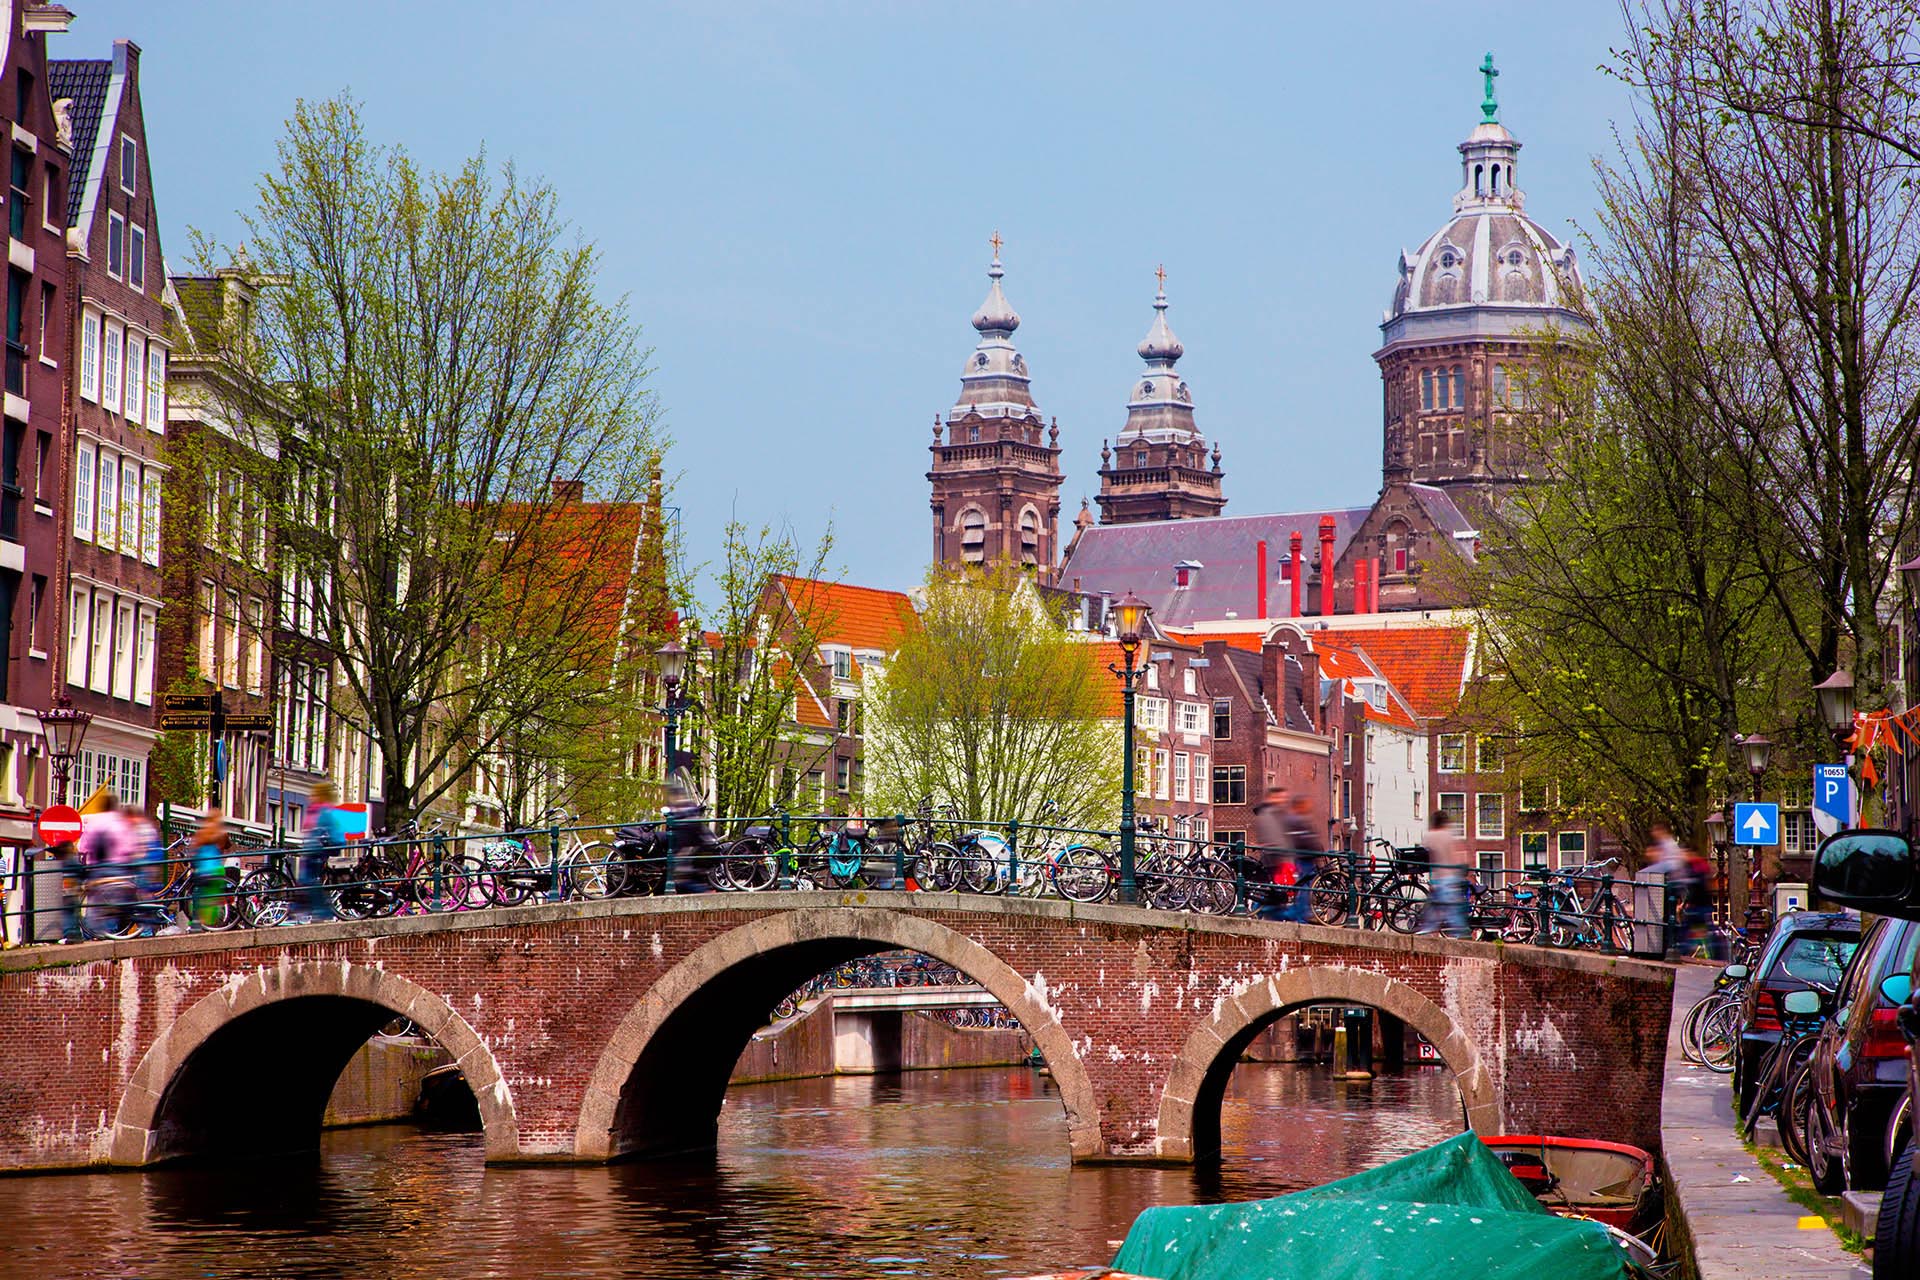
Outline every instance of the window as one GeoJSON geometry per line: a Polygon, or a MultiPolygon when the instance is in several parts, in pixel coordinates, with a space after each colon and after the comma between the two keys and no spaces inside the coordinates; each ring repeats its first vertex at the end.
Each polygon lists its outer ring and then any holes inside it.
{"type": "Polygon", "coordinates": [[[266,664],[265,637],[265,602],[256,597],[247,600],[247,637],[248,649],[245,685],[250,694],[259,695],[264,692],[266,664]]]}
{"type": "Polygon", "coordinates": [[[1243,764],[1213,767],[1213,804],[1218,805],[1244,805],[1246,801],[1246,770],[1243,764]]]}
{"type": "Polygon", "coordinates": [[[138,704],[147,705],[152,703],[157,622],[155,614],[151,609],[142,609],[139,614],[134,692],[134,699],[138,704]]]}
{"type": "Polygon", "coordinates": [[[162,477],[157,467],[146,467],[143,472],[142,516],[141,529],[141,555],[146,564],[158,566],[159,562],[162,477]]]}
{"type": "Polygon", "coordinates": [[[137,193],[137,143],[133,138],[123,135],[120,139],[120,183],[122,190],[130,194],[137,193]]]}
{"type": "Polygon", "coordinates": [[[1352,816],[1351,795],[1351,780],[1342,779],[1340,783],[1340,817],[1345,818],[1352,816]]]}
{"type": "Polygon", "coordinates": [[[1527,868],[1545,868],[1547,861],[1549,833],[1541,832],[1525,832],[1521,834],[1521,849],[1523,866],[1527,868]]]}
{"type": "Polygon", "coordinates": [[[1203,732],[1204,709],[1202,703],[1182,701],[1178,705],[1178,728],[1184,734],[1198,735],[1203,732]]]}
{"type": "Polygon", "coordinates": [[[1465,829],[1466,805],[1467,798],[1466,793],[1439,793],[1437,797],[1437,808],[1448,815],[1452,820],[1453,830],[1464,834],[1465,829]]]}
{"type": "Polygon", "coordinates": [[[54,289],[52,285],[43,283],[40,292],[40,300],[37,336],[38,340],[37,351],[42,361],[50,364],[57,363],[47,344],[48,328],[54,305],[54,289]]]}
{"type": "Polygon", "coordinates": [[[110,646],[113,620],[111,597],[101,592],[93,600],[92,632],[90,650],[89,688],[102,693],[109,692],[111,679],[110,646]]]}
{"type": "Polygon", "coordinates": [[[1213,736],[1216,740],[1229,739],[1231,735],[1231,700],[1222,698],[1213,700],[1213,736]]]}
{"type": "Polygon", "coordinates": [[[100,455],[97,499],[96,540],[99,545],[112,550],[118,543],[118,531],[119,460],[116,455],[102,451],[100,455]]]}
{"type": "Polygon", "coordinates": [[[241,648],[239,604],[230,593],[225,596],[221,617],[222,634],[220,679],[225,688],[239,688],[239,668],[241,648]]]}
{"type": "Polygon", "coordinates": [[[848,680],[852,679],[852,651],[836,649],[831,652],[832,674],[835,679],[848,680]]]}
{"type": "Polygon", "coordinates": [[[132,556],[139,555],[142,533],[141,518],[142,514],[141,471],[130,457],[121,462],[121,485],[120,492],[121,534],[119,548],[123,553],[132,556]]]}
{"type": "Polygon", "coordinates": [[[1498,873],[1505,869],[1505,852],[1501,850],[1478,850],[1477,855],[1478,868],[1482,874],[1498,873]]]}
{"type": "Polygon", "coordinates": [[[1505,794],[1483,792],[1476,795],[1476,836],[1485,839],[1504,839],[1505,794]]]}
{"type": "Polygon", "coordinates": [[[1430,411],[1435,408],[1434,389],[1434,376],[1432,370],[1423,370],[1421,374],[1421,406],[1423,410],[1430,411]]]}
{"type": "Polygon", "coordinates": [[[113,647],[113,697],[123,699],[131,699],[134,683],[134,647],[135,604],[130,600],[123,600],[117,605],[113,647]]]}
{"type": "Polygon", "coordinates": [[[1189,754],[1184,752],[1175,752],[1173,758],[1173,800],[1182,802],[1189,801],[1190,795],[1189,754]]]}
{"type": "Polygon", "coordinates": [[[1456,409],[1463,409],[1466,404],[1464,376],[1461,366],[1455,365],[1451,371],[1452,395],[1452,407],[1456,409]]]}
{"type": "Polygon", "coordinates": [[[1189,667],[1183,670],[1183,692],[1189,695],[1196,694],[1196,675],[1193,668],[1189,667]]]}
{"type": "Polygon", "coordinates": [[[33,495],[36,503],[47,503],[49,498],[47,486],[52,477],[51,459],[52,443],[51,432],[41,431],[36,433],[35,472],[33,495]]]}
{"type": "Polygon", "coordinates": [[[1156,749],[1154,753],[1154,793],[1160,800],[1170,799],[1169,752],[1164,749],[1156,749]]]}
{"type": "Polygon", "coordinates": [[[1342,743],[1343,763],[1350,766],[1353,762],[1353,734],[1349,731],[1342,733],[1342,743]]]}
{"type": "Polygon", "coordinates": [[[1476,740],[1476,770],[1482,773],[1499,773],[1504,771],[1504,743],[1498,736],[1481,735],[1476,740]]]}
{"type": "Polygon", "coordinates": [[[157,432],[164,430],[166,407],[165,385],[166,381],[166,349],[156,344],[149,344],[146,384],[146,424],[150,430],[157,432]]]}
{"type": "MultiPolygon", "coordinates": [[[[986,523],[984,514],[976,508],[970,508],[961,514],[960,520],[962,553],[963,560],[970,563],[982,563],[985,557],[986,523]]],[[[975,427],[975,440],[979,436],[975,427]]]]}
{"type": "Polygon", "coordinates": [[[83,314],[80,380],[80,392],[84,399],[97,402],[99,398],[99,370],[101,327],[101,318],[98,313],[89,311],[83,314]]]}
{"type": "Polygon", "coordinates": [[[202,580],[198,607],[199,636],[198,655],[198,673],[202,678],[211,679],[214,673],[215,661],[215,584],[210,580],[202,580]]]}
{"type": "Polygon", "coordinates": [[[1397,573],[1406,573],[1409,566],[1409,552],[1407,546],[1395,547],[1393,554],[1393,571],[1397,573]]]}
{"type": "Polygon", "coordinates": [[[208,471],[205,482],[206,503],[203,544],[210,550],[217,548],[219,541],[220,508],[222,489],[222,478],[218,469],[208,471]]]}
{"type": "Polygon", "coordinates": [[[88,632],[90,617],[90,601],[88,588],[74,587],[71,593],[66,679],[69,684],[83,687],[86,681],[86,664],[88,648],[88,632]]]}
{"type": "Polygon", "coordinates": [[[109,213],[108,271],[111,276],[121,278],[125,273],[126,241],[126,221],[122,215],[115,213],[109,213]]]}
{"type": "Polygon", "coordinates": [[[1142,697],[1138,701],[1139,724],[1144,729],[1156,732],[1164,732],[1168,725],[1169,704],[1165,698],[1142,697]]]}
{"type": "Polygon", "coordinates": [[[1149,662],[1145,670],[1145,687],[1151,690],[1158,690],[1160,686],[1160,671],[1157,664],[1149,662]]]}
{"type": "Polygon", "coordinates": [[[1539,779],[1527,779],[1522,781],[1519,796],[1519,807],[1522,812],[1541,812],[1550,807],[1549,788],[1545,780],[1539,779]]]}
{"type": "Polygon", "coordinates": [[[846,756],[835,756],[835,789],[843,794],[851,790],[851,759],[846,756]]]}
{"type": "Polygon", "coordinates": [[[1441,773],[1457,774],[1465,771],[1466,734],[1440,734],[1438,738],[1438,768],[1441,773]]]}
{"type": "Polygon", "coordinates": [[[1585,862],[1587,853],[1587,837],[1585,831],[1564,831],[1557,834],[1557,842],[1559,865],[1562,869],[1580,865],[1585,862]]]}
{"type": "Polygon", "coordinates": [[[1509,404],[1508,395],[1508,382],[1506,370],[1503,364],[1495,364],[1492,369],[1491,382],[1491,398],[1493,403],[1498,406],[1504,407],[1509,404]]]}
{"type": "Polygon", "coordinates": [[[134,290],[144,290],[145,261],[146,253],[144,228],[138,225],[130,226],[129,238],[128,283],[134,290]]]}
{"type": "Polygon", "coordinates": [[[122,407],[120,374],[124,342],[124,326],[110,321],[104,324],[104,345],[102,365],[101,404],[111,412],[119,413],[122,407]]]}
{"type": "Polygon", "coordinates": [[[144,378],[146,366],[146,351],[144,339],[136,334],[128,333],[126,343],[125,390],[125,415],[130,422],[138,423],[142,421],[145,400],[144,387],[144,378]]]}
{"type": "Polygon", "coordinates": [[[94,516],[93,499],[96,452],[93,443],[82,441],[77,446],[74,505],[74,537],[91,540],[93,533],[94,516]]]}
{"type": "Polygon", "coordinates": [[[1246,841],[1246,834],[1244,830],[1223,829],[1215,831],[1215,841],[1224,847],[1244,849],[1246,841]]]}
{"type": "Polygon", "coordinates": [[[32,576],[29,600],[29,610],[27,634],[28,648],[31,653],[40,653],[40,620],[48,581],[45,576],[36,574],[32,576]]]}

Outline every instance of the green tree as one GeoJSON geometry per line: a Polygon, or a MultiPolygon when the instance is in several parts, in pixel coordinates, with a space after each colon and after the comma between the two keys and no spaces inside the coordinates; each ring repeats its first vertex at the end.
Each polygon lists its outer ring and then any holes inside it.
{"type": "Polygon", "coordinates": [[[907,635],[883,676],[870,689],[867,722],[870,807],[874,812],[910,812],[925,799],[952,804],[970,818],[1109,828],[1117,815],[1121,745],[1115,716],[1116,684],[1102,663],[1103,647],[1074,637],[1022,573],[1008,569],[934,571],[927,584],[918,627],[907,635]]]}
{"type": "MultiPolygon", "coordinates": [[[[640,501],[661,455],[644,349],[623,305],[598,296],[598,254],[560,218],[553,189],[475,156],[449,173],[422,170],[403,150],[370,140],[351,99],[299,103],[245,223],[257,300],[191,318],[220,356],[239,448],[208,455],[270,543],[285,609],[309,599],[319,635],[336,658],[335,715],[370,735],[379,750],[390,817],[401,820],[464,784],[505,736],[536,720],[567,725],[604,698],[598,674],[628,636],[606,625],[600,594],[605,563],[633,553],[623,508],[640,501]]],[[[228,506],[229,541],[247,538],[228,506]]]]}

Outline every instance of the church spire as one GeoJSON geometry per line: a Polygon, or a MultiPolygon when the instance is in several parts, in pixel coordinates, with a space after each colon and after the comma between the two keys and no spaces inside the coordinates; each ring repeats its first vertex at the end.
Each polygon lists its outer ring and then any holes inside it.
{"type": "Polygon", "coordinates": [[[1001,283],[1005,273],[999,252],[1004,242],[996,231],[989,241],[993,251],[988,273],[990,283],[989,292],[970,322],[981,337],[963,372],[961,393],[948,417],[950,422],[972,411],[988,417],[1035,411],[1026,363],[1011,341],[1021,319],[1006,298],[1001,283]]]}
{"type": "Polygon", "coordinates": [[[1224,508],[1216,450],[1215,470],[1207,471],[1206,443],[1196,423],[1190,387],[1175,367],[1185,351],[1167,320],[1166,271],[1157,268],[1153,323],[1136,350],[1146,366],[1135,382],[1127,406],[1127,420],[1115,439],[1113,462],[1103,447],[1099,499],[1103,524],[1216,515],[1224,508]]]}

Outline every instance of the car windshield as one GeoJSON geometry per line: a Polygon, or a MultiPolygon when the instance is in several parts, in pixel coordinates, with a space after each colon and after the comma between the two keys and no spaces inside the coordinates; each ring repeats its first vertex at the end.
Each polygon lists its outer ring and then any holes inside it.
{"type": "Polygon", "coordinates": [[[1839,937],[1802,933],[1789,938],[1769,977],[1786,976],[1832,989],[1837,985],[1859,941],[1858,937],[1839,937]]]}

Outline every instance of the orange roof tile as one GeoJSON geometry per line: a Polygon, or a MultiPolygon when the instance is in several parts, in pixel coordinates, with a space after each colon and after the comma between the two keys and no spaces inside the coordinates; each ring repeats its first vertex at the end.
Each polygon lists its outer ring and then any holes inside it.
{"type": "Polygon", "coordinates": [[[1469,633],[1465,627],[1438,626],[1340,630],[1313,634],[1315,646],[1323,651],[1361,650],[1424,720],[1453,714],[1466,680],[1469,633]]]}
{"type": "Polygon", "coordinates": [[[819,643],[893,652],[906,630],[916,623],[912,603],[904,593],[820,580],[778,575],[773,579],[798,611],[816,616],[820,628],[819,643]]]}

